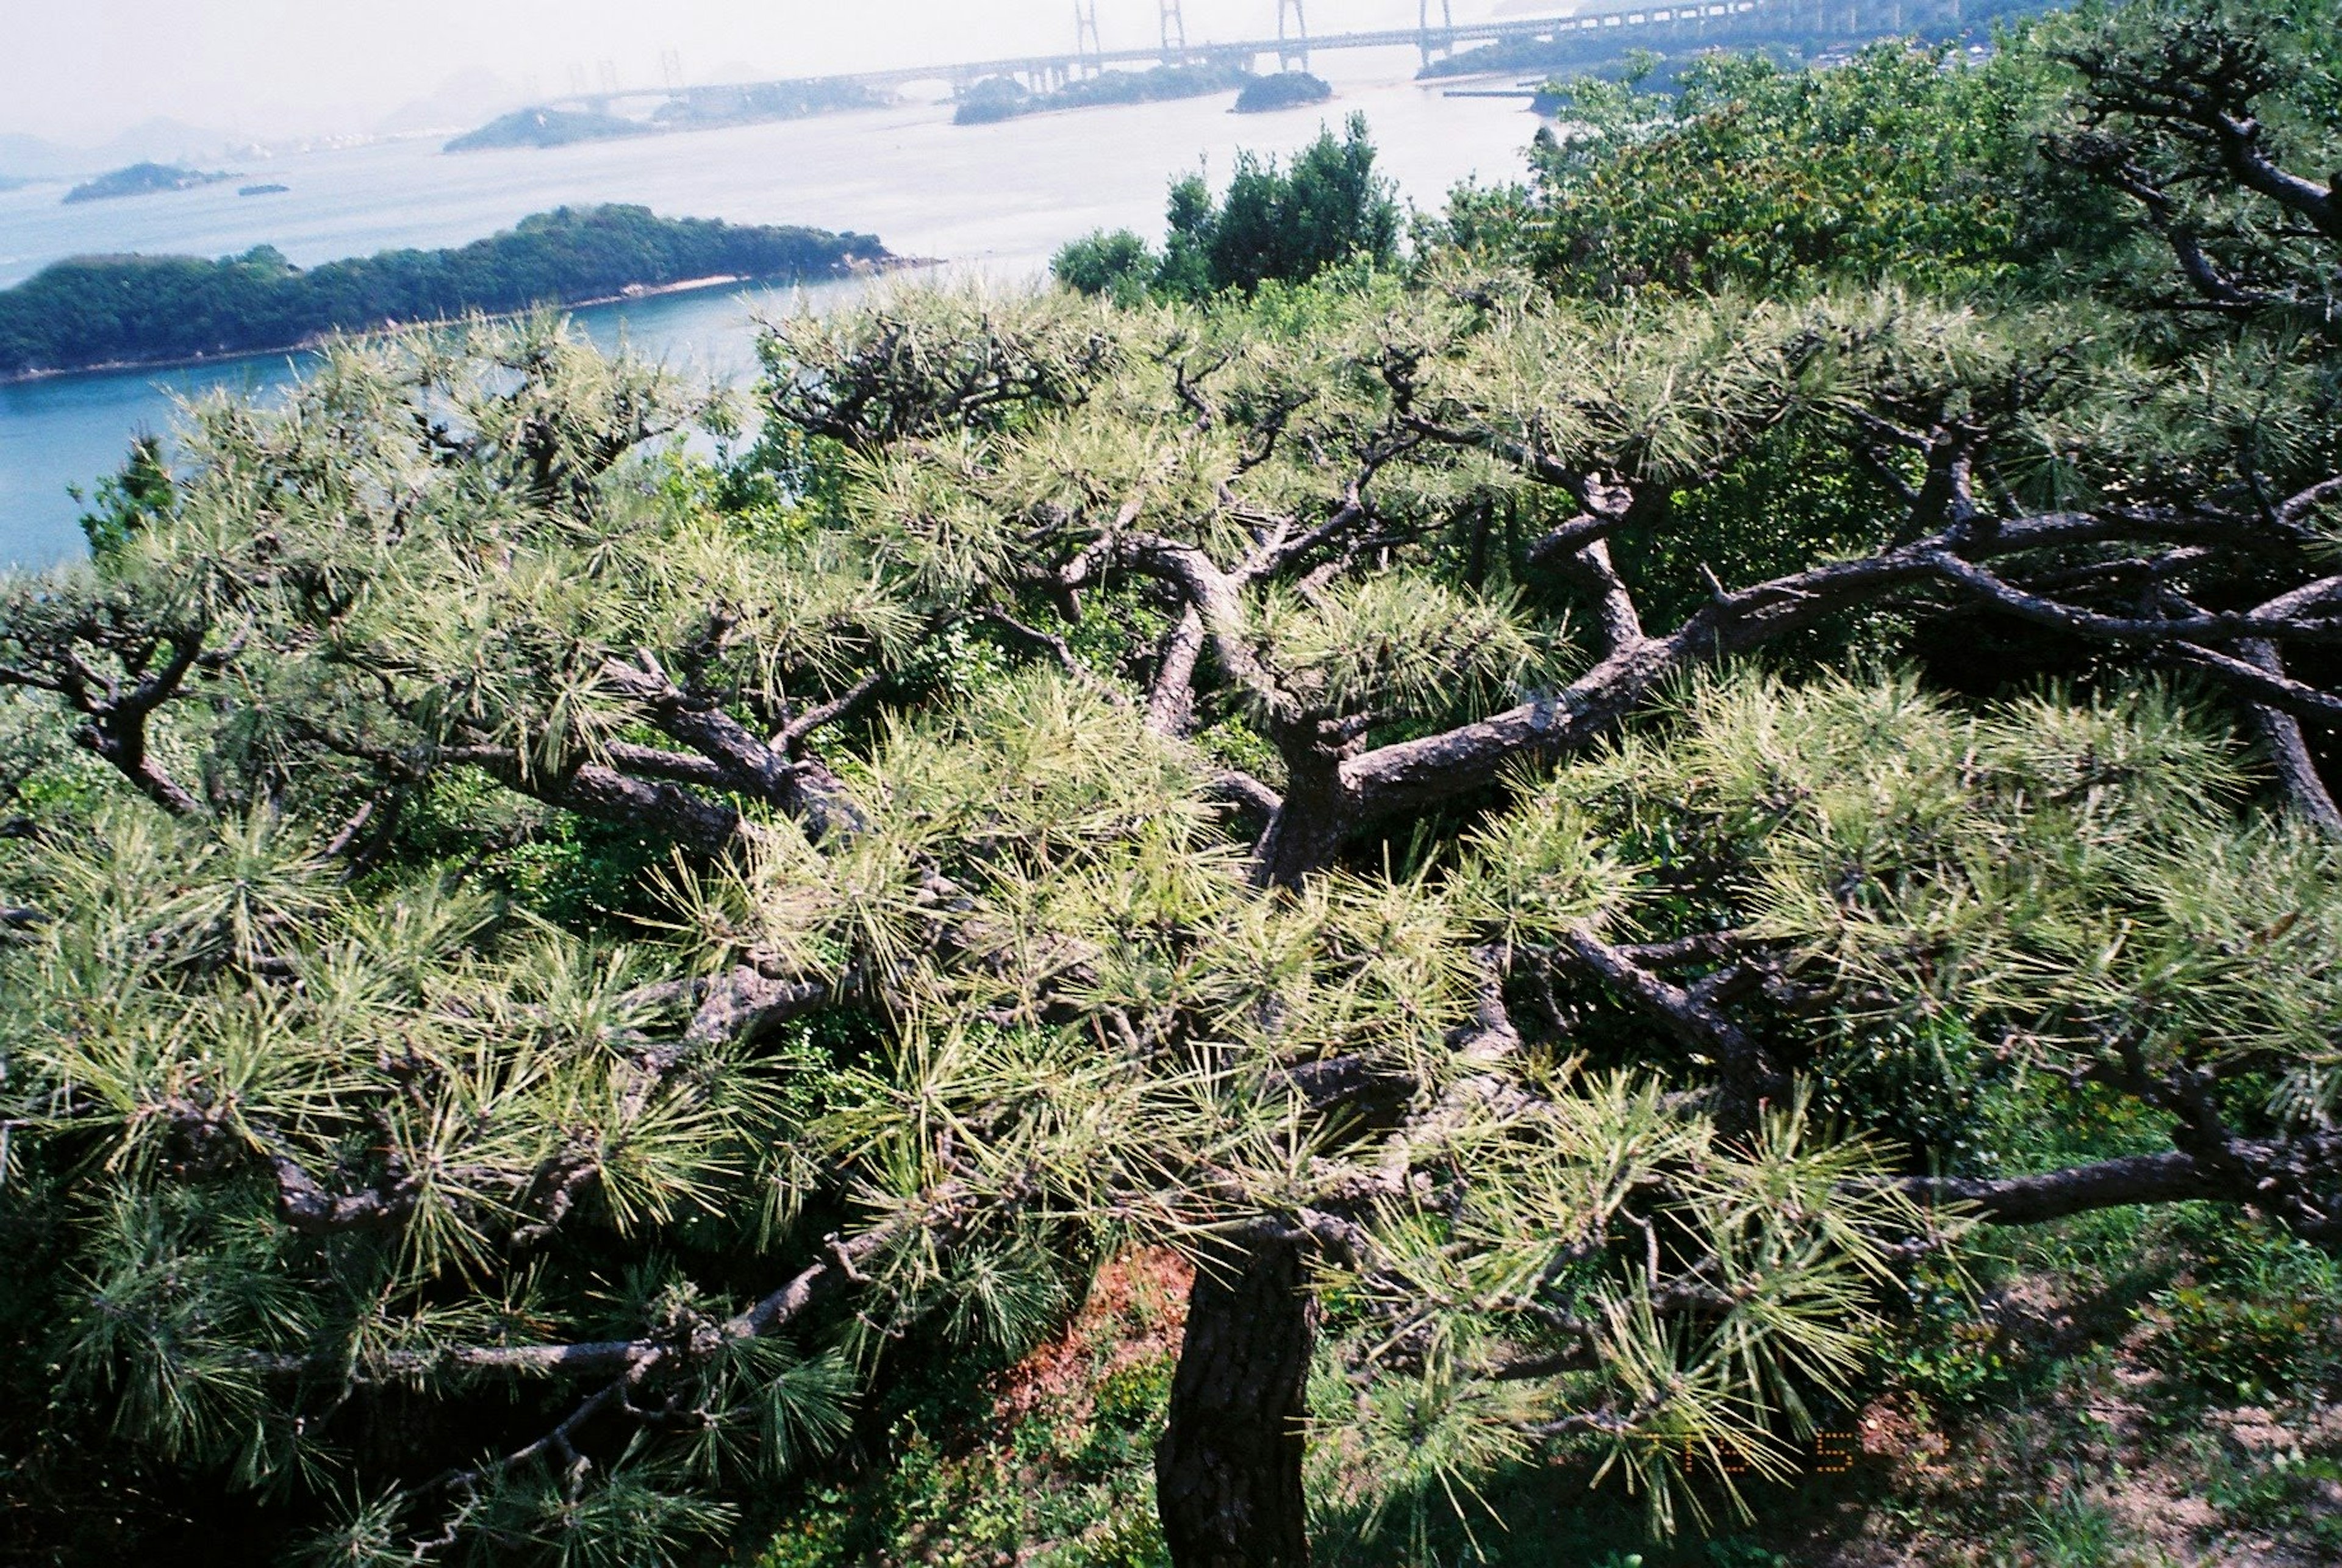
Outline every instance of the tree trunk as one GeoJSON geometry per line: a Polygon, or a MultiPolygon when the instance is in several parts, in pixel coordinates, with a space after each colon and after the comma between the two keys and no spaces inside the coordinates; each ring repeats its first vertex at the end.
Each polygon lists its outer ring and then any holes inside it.
{"type": "Polygon", "coordinates": [[[1157,1507],[1175,1568],[1306,1568],[1310,1557],[1302,1480],[1306,1383],[1318,1316],[1298,1243],[1279,1238],[1233,1244],[1203,1261],[1196,1274],[1166,1431],[1156,1451],[1157,1507]]]}
{"type": "MultiPolygon", "coordinates": [[[[2298,717],[2266,705],[2255,705],[2252,710],[2279,777],[2297,813],[2327,837],[2342,837],[2342,814],[2321,775],[2298,717]]],[[[2273,675],[2285,675],[2283,658],[2275,643],[2256,638],[2237,644],[2237,656],[2273,675]]]]}
{"type": "Polygon", "coordinates": [[[1308,877],[1335,864],[1343,845],[1357,825],[1357,817],[1340,775],[1340,755],[1329,752],[1288,752],[1286,758],[1288,774],[1282,807],[1276,812],[1253,850],[1253,878],[1256,887],[1298,890],[1308,877]]]}

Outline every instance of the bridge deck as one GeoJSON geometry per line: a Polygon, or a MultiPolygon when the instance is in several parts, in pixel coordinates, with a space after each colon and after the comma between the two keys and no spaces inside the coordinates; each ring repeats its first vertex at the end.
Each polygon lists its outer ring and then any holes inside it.
{"type": "Polygon", "coordinates": [[[571,95],[547,101],[546,107],[575,107],[646,99],[686,102],[699,95],[734,95],[763,88],[823,86],[899,87],[914,82],[939,80],[963,84],[990,76],[1071,76],[1087,69],[1108,65],[1167,64],[1192,58],[1257,57],[1357,49],[1414,47],[1430,53],[1468,45],[1565,36],[1574,34],[1730,20],[1758,10],[1786,9],[1794,0],[1692,0],[1688,3],[1636,5],[1543,19],[1505,18],[1474,24],[1343,33],[1306,38],[1266,39],[1198,44],[1183,52],[1156,46],[1006,57],[983,61],[776,80],[676,87],[649,87],[571,95]]]}

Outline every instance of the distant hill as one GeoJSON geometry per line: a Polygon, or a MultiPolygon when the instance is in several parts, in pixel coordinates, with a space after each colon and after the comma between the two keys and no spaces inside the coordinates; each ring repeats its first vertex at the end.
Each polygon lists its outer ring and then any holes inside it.
{"type": "Polygon", "coordinates": [[[69,145],[29,134],[0,134],[0,175],[33,181],[85,177],[95,172],[142,163],[193,166],[234,155],[234,139],[225,133],[156,116],[119,133],[97,145],[69,145]]]}
{"type": "Polygon", "coordinates": [[[66,177],[90,167],[92,161],[88,155],[36,136],[18,134],[0,135],[0,175],[23,182],[66,177]]]}
{"type": "Polygon", "coordinates": [[[444,150],[452,153],[519,147],[551,147],[581,142],[654,134],[656,128],[644,122],[602,113],[531,107],[508,113],[473,131],[448,140],[444,150]]]}
{"type": "Polygon", "coordinates": [[[80,166],[105,167],[139,162],[195,165],[232,155],[240,139],[216,128],[196,125],[165,116],[155,116],[140,123],[96,145],[80,166]]]}
{"type": "Polygon", "coordinates": [[[506,232],[455,249],[395,251],[301,269],[267,245],[218,262],[183,256],[111,255],[61,261],[0,295],[0,377],[292,348],[331,332],[615,298],[698,281],[830,277],[892,259],[876,236],[802,227],[735,225],[709,219],[661,219],[642,206],[612,205],[537,214],[506,232]]]}
{"type": "Polygon", "coordinates": [[[67,205],[188,189],[236,178],[235,175],[223,172],[205,172],[171,165],[144,162],[119,168],[71,188],[62,199],[67,205]]]}
{"type": "Polygon", "coordinates": [[[384,135],[405,135],[478,125],[525,105],[530,95],[519,86],[491,71],[475,67],[446,77],[426,96],[410,101],[376,122],[375,130],[384,135]]]}

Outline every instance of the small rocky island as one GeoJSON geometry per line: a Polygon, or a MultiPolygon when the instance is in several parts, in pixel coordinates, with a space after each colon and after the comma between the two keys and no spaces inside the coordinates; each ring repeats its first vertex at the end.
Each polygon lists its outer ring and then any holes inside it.
{"type": "Polygon", "coordinates": [[[661,218],[641,206],[606,205],[537,214],[504,233],[452,250],[398,250],[301,268],[270,245],[219,260],[165,255],[104,255],[62,261],[0,294],[0,382],[46,374],[291,349],[336,332],[455,318],[475,311],[501,315],[541,305],[567,306],[756,281],[837,277],[896,262],[876,236],[803,227],[740,225],[713,220],[661,218]]]}
{"type": "Polygon", "coordinates": [[[1265,113],[1326,103],[1334,97],[1334,90],[1326,81],[1305,71],[1288,71],[1255,78],[1246,83],[1234,105],[1233,112],[1242,114],[1265,113]]]}
{"type": "Polygon", "coordinates": [[[207,172],[175,165],[143,161],[105,174],[72,187],[61,199],[67,205],[195,188],[233,179],[238,176],[226,172],[207,172]]]}

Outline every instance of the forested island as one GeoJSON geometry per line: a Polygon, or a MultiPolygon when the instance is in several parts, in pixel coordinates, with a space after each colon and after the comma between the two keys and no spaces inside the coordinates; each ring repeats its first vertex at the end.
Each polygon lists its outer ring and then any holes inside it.
{"type": "Polygon", "coordinates": [[[1246,81],[1234,104],[1234,112],[1241,114],[1266,113],[1294,107],[1312,105],[1330,101],[1335,95],[1332,86],[1323,79],[1304,71],[1286,71],[1246,81]]]}
{"type": "Polygon", "coordinates": [[[1077,241],[1046,287],[912,284],[759,325],[760,382],[729,400],[543,314],[332,347],[289,386],[195,408],[183,440],[146,439],[92,502],[89,559],[0,587],[0,1564],[357,1568],[2327,1568],[2342,1556],[2342,44],[2330,0],[2132,0],[2005,30],[1988,53],[1878,44],[1821,71],[1718,54],[1657,81],[1574,79],[1517,176],[1405,215],[1362,124],[1172,186],[1160,231],[1077,241]]]}
{"type": "Polygon", "coordinates": [[[954,115],[955,125],[978,125],[1049,111],[1191,98],[1247,86],[1256,77],[1241,65],[1208,61],[1135,71],[1109,70],[1036,94],[1012,76],[996,76],[979,81],[964,95],[954,115]]]}
{"type": "Polygon", "coordinates": [[[65,204],[76,204],[187,189],[221,183],[238,177],[227,172],[209,172],[143,161],[103,175],[70,188],[61,199],[65,204]]]}
{"type": "Polygon", "coordinates": [[[60,262],[0,295],[0,377],[289,348],[329,333],[455,317],[470,312],[507,313],[543,304],[574,305],[700,280],[838,276],[856,266],[891,259],[876,236],[802,227],[736,225],[715,220],[660,218],[639,205],[560,209],[525,219],[512,230],[455,249],[395,251],[299,269],[269,246],[225,259],[135,255],[92,256],[60,262]]]}

